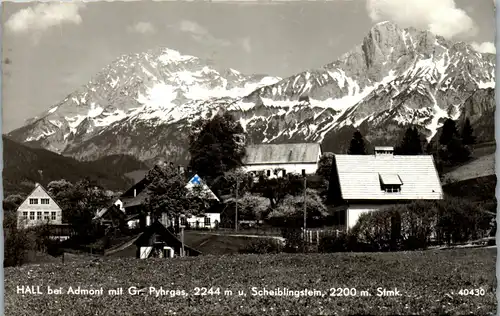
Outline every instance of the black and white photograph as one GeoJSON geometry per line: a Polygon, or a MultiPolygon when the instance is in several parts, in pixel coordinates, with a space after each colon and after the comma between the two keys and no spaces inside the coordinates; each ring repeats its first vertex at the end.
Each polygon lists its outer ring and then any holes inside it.
{"type": "Polygon", "coordinates": [[[5,316],[158,315],[497,315],[497,213],[495,155],[496,2],[492,0],[336,0],[326,1],[244,0],[180,1],[120,1],[2,2],[1,81],[3,171],[4,311],[5,316]]]}

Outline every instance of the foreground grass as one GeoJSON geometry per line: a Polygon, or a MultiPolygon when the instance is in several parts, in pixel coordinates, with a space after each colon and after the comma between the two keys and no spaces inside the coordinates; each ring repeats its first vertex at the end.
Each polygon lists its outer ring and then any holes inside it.
{"type": "Polygon", "coordinates": [[[190,246],[200,251],[204,254],[217,255],[223,255],[234,254],[238,253],[240,249],[251,243],[255,238],[242,237],[238,236],[223,236],[214,234],[206,233],[201,233],[194,231],[189,231],[185,233],[185,243],[190,246]]]}
{"type": "Polygon", "coordinates": [[[496,309],[496,300],[494,291],[496,287],[495,274],[496,249],[470,249],[466,250],[433,251],[400,253],[350,254],[292,254],[269,255],[208,256],[187,258],[139,260],[135,259],[108,259],[64,264],[52,264],[5,269],[5,315],[174,315],[330,315],[363,314],[380,315],[395,314],[444,315],[493,315],[496,309]],[[309,289],[322,291],[326,296],[318,297],[252,296],[251,287],[272,289],[279,288],[293,290],[309,289]],[[69,294],[55,295],[46,294],[47,285],[53,288],[62,287],[64,293],[70,286],[88,289],[102,287],[105,294],[98,296],[69,294]],[[356,288],[358,295],[365,290],[370,292],[370,297],[330,297],[330,288],[356,288]],[[16,287],[23,285],[39,286],[44,295],[28,295],[16,294],[16,287]],[[149,288],[184,291],[189,295],[180,295],[173,297],[166,295],[156,297],[154,292],[149,293],[149,288]],[[390,290],[397,288],[402,294],[398,297],[376,297],[376,290],[380,287],[390,290]],[[195,295],[195,287],[220,288],[220,295],[195,295]],[[459,296],[458,291],[464,289],[484,289],[485,296],[459,296]],[[129,295],[127,291],[129,287],[146,288],[146,293],[142,295],[129,295]],[[107,290],[123,287],[124,295],[108,295],[107,290]],[[232,296],[224,294],[227,289],[234,291],[232,296]],[[238,290],[246,291],[246,296],[238,294],[238,290]]]}
{"type": "Polygon", "coordinates": [[[447,178],[451,181],[455,182],[482,177],[493,175],[495,174],[495,154],[488,154],[490,155],[483,156],[473,160],[471,162],[457,168],[452,171],[445,174],[445,178],[447,178]]]}

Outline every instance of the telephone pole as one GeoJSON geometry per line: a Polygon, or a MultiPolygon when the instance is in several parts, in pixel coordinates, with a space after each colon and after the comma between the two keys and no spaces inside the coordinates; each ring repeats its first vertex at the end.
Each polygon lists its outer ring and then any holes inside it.
{"type": "Polygon", "coordinates": [[[304,176],[304,193],[303,191],[304,197],[304,208],[303,210],[304,220],[303,226],[304,230],[304,234],[306,230],[306,221],[307,213],[306,196],[306,187],[307,185],[306,180],[306,176],[304,176]]]}
{"type": "Polygon", "coordinates": [[[237,179],[236,182],[236,195],[235,212],[235,231],[238,231],[238,203],[239,185],[239,179],[237,179]]]}
{"type": "Polygon", "coordinates": [[[304,176],[304,208],[303,213],[304,217],[303,228],[303,251],[305,254],[306,250],[306,240],[307,242],[306,228],[307,208],[306,199],[306,195],[307,179],[305,175],[304,176]]]}

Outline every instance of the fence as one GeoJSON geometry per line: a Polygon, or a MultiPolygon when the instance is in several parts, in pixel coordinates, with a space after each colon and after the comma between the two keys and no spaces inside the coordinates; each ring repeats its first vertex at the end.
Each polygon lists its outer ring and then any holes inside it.
{"type": "Polygon", "coordinates": [[[235,231],[234,227],[232,228],[219,227],[217,230],[218,233],[228,233],[233,234],[237,233],[249,235],[253,235],[274,236],[281,236],[281,228],[277,227],[250,227],[252,228],[239,227],[238,231],[235,231]]]}
{"type": "Polygon", "coordinates": [[[334,235],[337,236],[346,230],[342,227],[336,227],[334,228],[328,228],[312,229],[308,229],[304,232],[303,230],[302,233],[302,237],[304,241],[308,244],[317,245],[319,245],[320,239],[326,236],[330,236],[334,235]]]}

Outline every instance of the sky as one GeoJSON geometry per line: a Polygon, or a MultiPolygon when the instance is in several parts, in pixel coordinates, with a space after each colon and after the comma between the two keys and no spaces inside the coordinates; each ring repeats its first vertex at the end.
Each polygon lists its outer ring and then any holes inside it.
{"type": "Polygon", "coordinates": [[[360,0],[304,1],[281,1],[269,0],[260,2],[226,1],[213,0],[212,2],[162,1],[118,2],[80,2],[24,3],[2,2],[2,108],[3,120],[2,129],[4,133],[23,125],[25,120],[39,114],[88,82],[90,78],[120,55],[145,51],[153,48],[166,47],[205,59],[210,59],[221,67],[232,68],[246,74],[263,74],[284,77],[306,70],[320,67],[335,60],[359,44],[374,24],[381,21],[390,20],[402,27],[411,26],[436,33],[454,41],[466,41],[481,51],[495,52],[495,23],[494,0],[360,0]]]}

